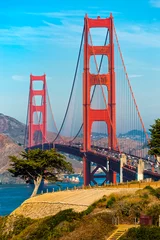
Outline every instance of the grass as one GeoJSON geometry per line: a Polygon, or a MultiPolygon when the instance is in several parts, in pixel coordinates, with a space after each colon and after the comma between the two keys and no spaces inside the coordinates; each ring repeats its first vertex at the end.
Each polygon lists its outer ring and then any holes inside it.
{"type": "Polygon", "coordinates": [[[149,228],[145,228],[143,227],[129,230],[122,240],[139,239],[149,240],[147,237],[153,234],[154,237],[149,239],[160,239],[155,237],[160,234],[156,227],[160,213],[160,188],[154,189],[150,187],[146,187],[142,190],[139,190],[133,194],[112,194],[109,196],[104,196],[100,199],[89,206],[86,210],[79,213],[69,209],[60,212],[53,216],[42,218],[37,220],[33,220],[29,218],[25,218],[22,216],[11,216],[0,218],[0,239],[3,240],[45,240],[70,240],[74,239],[79,240],[93,240],[104,239],[112,233],[116,227],[112,223],[112,218],[118,216],[121,223],[134,224],[135,218],[139,218],[141,213],[152,216],[155,227],[149,228]],[[139,238],[142,234],[146,235],[146,238],[139,238]]]}

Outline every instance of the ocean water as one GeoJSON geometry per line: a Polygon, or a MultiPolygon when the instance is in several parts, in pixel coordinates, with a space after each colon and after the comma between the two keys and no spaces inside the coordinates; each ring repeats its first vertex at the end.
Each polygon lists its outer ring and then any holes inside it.
{"type": "MultiPolygon", "coordinates": [[[[0,185],[0,216],[4,216],[9,214],[15,209],[19,206],[20,206],[22,202],[28,198],[29,198],[32,193],[34,186],[35,185],[27,184],[16,184],[12,185],[8,184],[4,184],[0,185]]],[[[65,182],[60,182],[56,184],[45,184],[41,185],[38,193],[40,194],[43,189],[44,194],[48,188],[48,192],[52,192],[54,187],[54,191],[60,190],[58,189],[61,188],[61,190],[67,189],[67,187],[70,189],[74,188],[74,186],[77,186],[78,187],[83,185],[83,178],[81,177],[79,177],[80,181],[78,184],[69,183],[65,182]]]]}
{"type": "MultiPolygon", "coordinates": [[[[1,185],[0,186],[0,216],[4,216],[9,214],[19,206],[21,205],[23,201],[30,197],[30,196],[32,193],[34,186],[35,185],[29,184],[16,184],[12,185],[8,184],[3,184],[1,185]]],[[[38,194],[41,194],[42,189],[44,193],[48,191],[49,192],[53,192],[53,187],[54,189],[54,191],[58,191],[59,189],[64,190],[68,188],[73,190],[74,186],[79,187],[83,185],[83,179],[81,176],[75,175],[74,174],[75,177],[78,176],[80,181],[78,184],[74,183],[66,182],[58,182],[55,184],[41,184],[40,188],[39,189],[38,194]]],[[[103,182],[102,180],[98,179],[96,179],[97,183],[100,184],[103,182]]],[[[119,176],[117,173],[117,182],[119,182],[119,176]]],[[[71,178],[74,175],[70,175],[71,178]]]]}

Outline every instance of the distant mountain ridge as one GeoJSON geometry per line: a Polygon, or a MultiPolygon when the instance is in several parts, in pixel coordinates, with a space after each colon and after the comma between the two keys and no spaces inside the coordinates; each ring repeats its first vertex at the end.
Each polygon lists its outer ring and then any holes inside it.
{"type": "Polygon", "coordinates": [[[18,144],[18,143],[23,144],[24,144],[25,127],[25,124],[24,124],[20,122],[14,118],[9,116],[3,115],[5,114],[0,113],[0,134],[4,134],[8,136],[14,141],[18,144]]]}
{"type": "Polygon", "coordinates": [[[9,116],[3,115],[5,114],[0,113],[0,181],[10,183],[15,183],[20,180],[12,177],[11,178],[11,174],[7,172],[7,170],[9,167],[9,160],[8,156],[11,155],[18,155],[23,149],[23,147],[18,145],[23,145],[24,143],[25,128],[25,124],[24,124],[20,122],[14,118],[9,116]]]}
{"type": "MultiPolygon", "coordinates": [[[[142,137],[142,138],[146,136],[145,135],[144,131],[139,130],[135,129],[134,129],[132,130],[131,130],[127,132],[122,134],[123,133],[119,133],[118,137],[120,138],[127,137],[131,137],[132,139],[133,136],[142,137]]],[[[150,132],[148,131],[146,132],[149,138],[150,138],[150,132]]]]}
{"type": "Polygon", "coordinates": [[[7,156],[13,155],[17,155],[22,151],[24,150],[22,146],[20,146],[11,139],[10,137],[3,134],[0,134],[0,179],[2,182],[11,183],[19,181],[19,179],[13,178],[10,173],[7,173],[7,169],[9,168],[10,162],[9,157],[7,156]]]}

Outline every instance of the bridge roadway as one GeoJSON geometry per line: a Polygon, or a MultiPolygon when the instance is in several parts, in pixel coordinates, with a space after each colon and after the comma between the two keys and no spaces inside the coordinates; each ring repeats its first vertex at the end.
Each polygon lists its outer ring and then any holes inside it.
{"type": "MultiPolygon", "coordinates": [[[[31,149],[39,148],[41,149],[48,150],[46,149],[56,148],[58,151],[73,155],[82,158],[85,154],[88,160],[103,167],[107,168],[107,161],[109,161],[109,169],[119,174],[120,174],[120,158],[121,156],[119,152],[115,151],[113,151],[99,147],[94,147],[94,149],[85,153],[84,154],[81,150],[81,146],[79,145],[73,146],[69,145],[61,144],[45,143],[46,144],[33,146],[31,149]]],[[[123,167],[123,180],[124,182],[134,180],[138,179],[137,178],[137,170],[136,166],[134,166],[125,164],[123,167]]],[[[151,178],[156,181],[160,179],[160,172],[154,172],[150,170],[148,170],[148,164],[151,164],[147,161],[149,160],[144,159],[145,164],[144,177],[145,178],[151,178]]],[[[135,165],[137,164],[138,160],[138,157],[134,156],[129,156],[132,162],[136,163],[135,165]]]]}

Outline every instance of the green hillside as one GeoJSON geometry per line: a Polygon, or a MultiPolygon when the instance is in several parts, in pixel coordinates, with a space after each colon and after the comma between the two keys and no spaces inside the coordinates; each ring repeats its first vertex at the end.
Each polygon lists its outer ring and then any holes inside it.
{"type": "Polygon", "coordinates": [[[114,220],[118,218],[120,224],[134,224],[136,217],[137,221],[142,213],[153,217],[153,227],[144,227],[132,228],[120,239],[125,240],[134,240],[138,239],[153,240],[160,240],[160,228],[156,227],[157,226],[160,213],[160,188],[154,189],[148,186],[143,189],[137,190],[135,194],[115,193],[107,197],[105,196],[90,206],[84,211],[80,213],[77,213],[70,209],[62,211],[53,216],[43,218],[35,220],[21,216],[11,215],[0,219],[0,239],[5,240],[51,240],[57,239],[64,240],[102,240],[111,235],[111,233],[118,227],[113,224],[114,220]]]}

